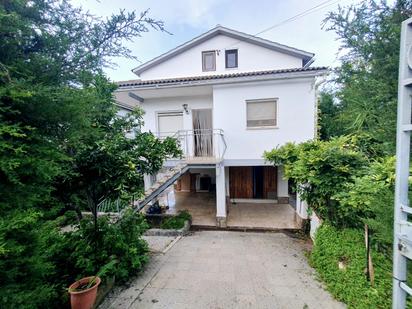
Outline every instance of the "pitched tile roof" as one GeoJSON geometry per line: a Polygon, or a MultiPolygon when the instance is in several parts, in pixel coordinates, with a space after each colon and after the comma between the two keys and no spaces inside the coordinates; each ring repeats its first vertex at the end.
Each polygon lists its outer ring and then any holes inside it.
{"type": "Polygon", "coordinates": [[[170,84],[184,82],[214,80],[235,78],[244,77],[248,77],[268,75],[277,75],[291,73],[325,71],[327,70],[327,67],[310,67],[306,68],[294,68],[273,70],[257,71],[223,74],[183,77],[162,79],[146,80],[133,80],[121,81],[117,82],[118,86],[121,87],[142,86],[147,85],[166,84],[170,84]]]}

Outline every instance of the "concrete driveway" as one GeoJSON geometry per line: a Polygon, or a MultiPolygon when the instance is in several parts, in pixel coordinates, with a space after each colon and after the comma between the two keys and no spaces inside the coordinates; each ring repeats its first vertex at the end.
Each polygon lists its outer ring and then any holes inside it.
{"type": "Polygon", "coordinates": [[[117,291],[108,297],[100,308],[271,308],[318,308],[345,308],[344,305],[334,300],[315,279],[314,271],[308,266],[304,253],[302,241],[290,237],[281,233],[254,233],[219,231],[200,231],[179,240],[164,254],[157,254],[153,256],[145,272],[127,287],[117,291]]]}

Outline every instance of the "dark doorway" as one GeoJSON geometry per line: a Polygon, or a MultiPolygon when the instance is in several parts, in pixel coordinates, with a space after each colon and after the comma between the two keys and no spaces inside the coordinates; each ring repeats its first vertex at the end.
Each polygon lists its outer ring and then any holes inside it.
{"type": "Polygon", "coordinates": [[[243,166],[241,167],[230,167],[229,172],[229,180],[230,196],[231,198],[262,199],[277,199],[277,168],[272,166],[243,166]]]}
{"type": "Polygon", "coordinates": [[[253,186],[254,184],[253,193],[253,198],[260,199],[264,198],[263,197],[264,180],[263,177],[264,172],[263,170],[263,166],[257,166],[253,167],[253,186]]]}

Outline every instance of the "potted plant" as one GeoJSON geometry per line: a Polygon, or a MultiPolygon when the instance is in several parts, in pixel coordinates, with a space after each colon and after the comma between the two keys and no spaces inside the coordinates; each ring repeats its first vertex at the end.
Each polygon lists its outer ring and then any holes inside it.
{"type": "Polygon", "coordinates": [[[69,287],[68,291],[70,295],[71,309],[91,309],[95,302],[97,294],[97,289],[100,283],[101,283],[101,279],[97,276],[89,276],[91,277],[86,277],[79,280],[75,282],[69,287]]]}

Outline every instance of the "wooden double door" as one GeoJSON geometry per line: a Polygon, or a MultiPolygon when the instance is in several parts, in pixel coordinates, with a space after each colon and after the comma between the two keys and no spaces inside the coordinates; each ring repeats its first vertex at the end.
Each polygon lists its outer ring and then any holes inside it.
{"type": "Polygon", "coordinates": [[[236,198],[255,199],[275,199],[277,196],[277,167],[269,166],[244,166],[240,167],[229,167],[229,178],[230,198],[232,199],[236,198]]]}

